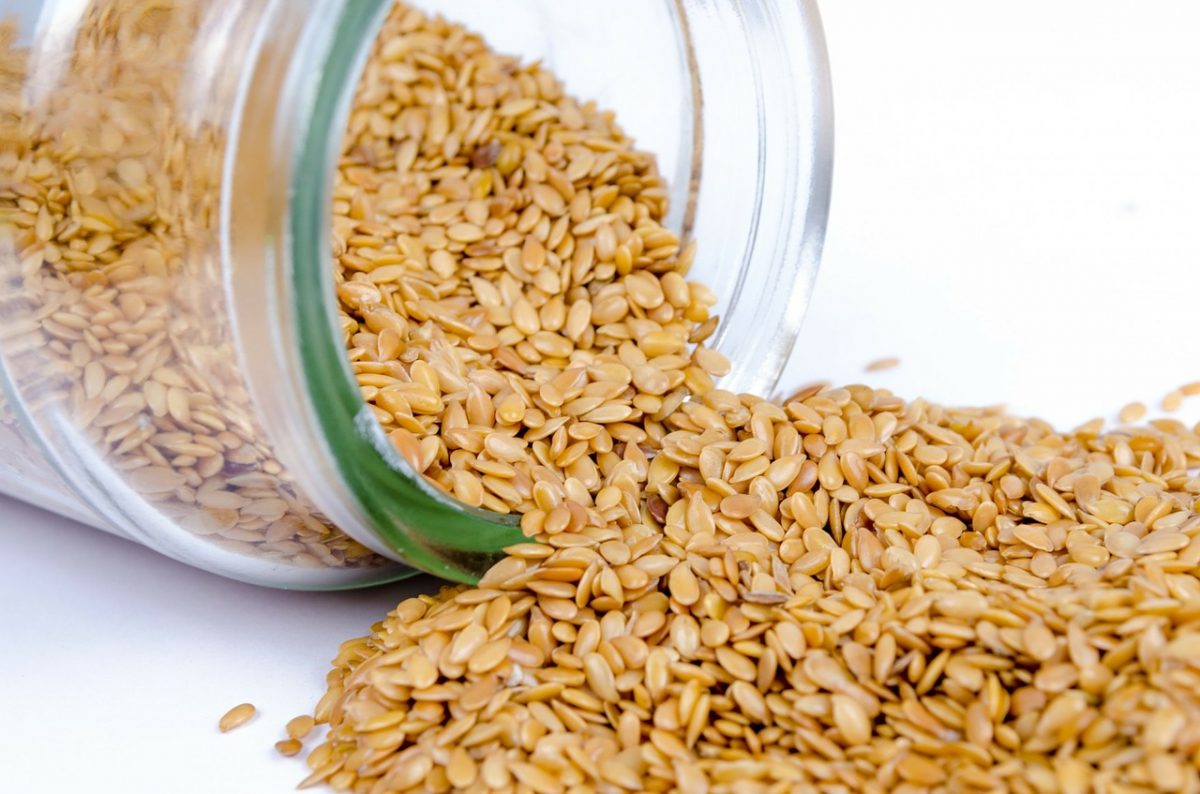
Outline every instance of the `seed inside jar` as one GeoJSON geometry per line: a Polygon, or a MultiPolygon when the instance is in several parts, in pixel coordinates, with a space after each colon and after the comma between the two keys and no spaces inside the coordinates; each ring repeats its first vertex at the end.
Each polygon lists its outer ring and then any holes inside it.
{"type": "Polygon", "coordinates": [[[530,542],[511,547],[474,588],[455,587],[405,600],[366,636],[343,644],[314,715],[329,735],[308,757],[307,787],[325,783],[339,790],[642,791],[1194,790],[1200,787],[1200,636],[1191,606],[1198,601],[1200,436],[1177,421],[1107,431],[1099,419],[1067,433],[993,409],[949,409],[862,386],[808,385],[780,402],[722,391],[714,381],[731,365],[702,344],[716,328],[711,291],[685,278],[695,252],[662,227],[666,190],[650,156],[636,150],[610,117],[570,98],[547,70],[495,54],[461,27],[396,6],[359,88],[335,199],[336,269],[347,346],[366,399],[395,442],[429,481],[472,504],[518,514],[530,542]]]}
{"type": "MultiPolygon", "coordinates": [[[[209,4],[184,0],[98,0],[73,6],[69,36],[35,46],[67,47],[49,70],[21,43],[39,37],[0,18],[0,262],[7,285],[0,302],[5,370],[33,415],[95,452],[139,496],[174,525],[228,551],[300,568],[375,568],[387,563],[331,526],[297,488],[259,424],[260,413],[244,378],[226,313],[217,206],[226,154],[225,121],[205,116],[222,104],[218,88],[202,102],[178,102],[191,80],[195,42],[215,12],[209,4]]],[[[19,427],[0,397],[0,430],[7,448],[21,449],[19,427]]]]}

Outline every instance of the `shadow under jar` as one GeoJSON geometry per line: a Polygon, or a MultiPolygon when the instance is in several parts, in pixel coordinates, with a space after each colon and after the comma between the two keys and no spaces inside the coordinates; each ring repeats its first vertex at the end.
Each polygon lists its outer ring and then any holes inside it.
{"type": "MultiPolygon", "coordinates": [[[[425,482],[398,455],[354,382],[338,323],[331,259],[330,210],[337,167],[355,88],[391,4],[382,0],[316,0],[303,6],[277,0],[0,0],[0,382],[0,490],[223,576],[284,588],[335,589],[395,580],[418,569],[461,582],[475,579],[506,545],[522,539],[515,517],[467,507],[425,482]]],[[[699,246],[689,277],[716,291],[722,324],[710,343],[734,362],[721,388],[766,393],[773,389],[792,348],[818,266],[829,196],[832,121],[825,53],[815,4],[804,0],[715,0],[497,3],[448,0],[416,4],[480,32],[496,50],[543,62],[572,94],[611,109],[640,148],[654,152],[670,192],[669,227],[699,246]]]]}

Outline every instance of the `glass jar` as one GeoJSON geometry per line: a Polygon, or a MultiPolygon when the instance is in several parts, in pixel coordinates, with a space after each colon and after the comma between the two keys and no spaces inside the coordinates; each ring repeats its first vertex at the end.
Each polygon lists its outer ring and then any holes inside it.
{"type": "MultiPolygon", "coordinates": [[[[329,223],[333,178],[355,85],[390,3],[385,0],[316,0],[302,5],[275,0],[0,0],[0,274],[0,360],[5,399],[0,405],[0,490],[222,575],[266,585],[311,589],[351,587],[398,578],[418,569],[465,582],[478,575],[502,546],[522,538],[514,518],[467,507],[429,486],[406,465],[360,397],[336,323],[329,223]]],[[[714,344],[735,363],[722,388],[771,391],[791,351],[818,264],[828,205],[831,163],[830,91],[819,18],[811,0],[607,0],[594,2],[435,0],[416,4],[470,25],[500,50],[543,60],[575,94],[612,109],[640,146],[656,153],[671,193],[671,226],[699,244],[691,278],[709,284],[721,298],[722,325],[714,344]]]]}

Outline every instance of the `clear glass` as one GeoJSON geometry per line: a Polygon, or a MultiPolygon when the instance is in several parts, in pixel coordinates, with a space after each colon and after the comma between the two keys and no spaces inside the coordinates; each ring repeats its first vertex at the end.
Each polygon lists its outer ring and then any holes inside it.
{"type": "MultiPolygon", "coordinates": [[[[248,77],[276,43],[264,37],[272,3],[217,2],[20,3],[18,20],[4,29],[2,167],[7,181],[0,195],[0,264],[7,287],[1,312],[7,404],[29,443],[61,480],[41,489],[75,494],[79,517],[182,560],[238,578],[272,585],[321,588],[364,584],[399,576],[406,570],[334,528],[297,482],[262,426],[259,404],[242,374],[245,364],[229,281],[239,266],[262,269],[264,262],[230,257],[229,170],[243,132],[239,128],[248,77]]],[[[6,489],[20,495],[28,483],[9,481],[6,489]]]]}
{"type": "MultiPolygon", "coordinates": [[[[336,329],[328,225],[332,180],[355,85],[389,2],[382,0],[317,0],[302,6],[276,0],[0,0],[0,145],[0,271],[8,287],[0,303],[0,360],[7,405],[0,407],[0,488],[216,573],[263,584],[299,588],[350,587],[401,577],[414,567],[462,581],[478,575],[502,546],[519,538],[514,519],[459,505],[408,470],[360,398],[336,329]]],[[[819,260],[828,203],[831,160],[831,111],[824,49],[815,4],[796,0],[587,2],[430,0],[418,4],[479,29],[499,49],[544,60],[574,92],[613,109],[642,146],[657,153],[672,190],[672,225],[700,245],[692,276],[716,289],[724,322],[716,345],[736,364],[722,387],[771,391],[792,348],[819,260]]]]}

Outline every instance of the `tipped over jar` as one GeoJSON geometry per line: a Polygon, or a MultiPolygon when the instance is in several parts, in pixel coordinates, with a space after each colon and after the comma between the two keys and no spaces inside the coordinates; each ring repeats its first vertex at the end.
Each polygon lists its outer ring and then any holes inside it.
{"type": "MultiPolygon", "coordinates": [[[[364,403],[339,330],[331,251],[335,176],[357,86],[391,3],[324,0],[298,7],[271,0],[92,0],[80,3],[0,0],[0,270],[6,283],[0,306],[0,491],[143,544],[171,557],[234,579],[287,588],[334,589],[392,580],[418,569],[463,582],[478,577],[503,546],[523,539],[516,517],[465,505],[417,477],[364,403]]],[[[654,153],[668,192],[667,226],[697,247],[689,276],[718,295],[721,326],[711,343],[734,363],[721,388],[764,393],[773,388],[791,351],[818,263],[828,202],[831,157],[829,85],[815,5],[799,0],[557,3],[541,0],[504,4],[447,0],[420,4],[466,25],[524,61],[542,60],[575,95],[613,109],[638,146],[654,153]]]]}

